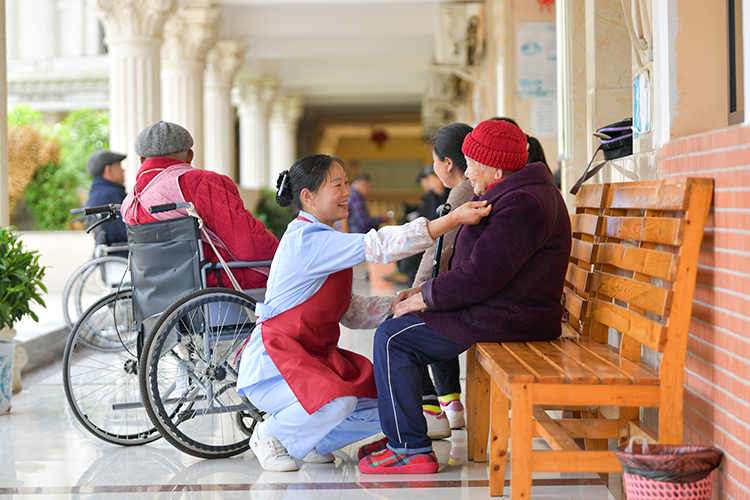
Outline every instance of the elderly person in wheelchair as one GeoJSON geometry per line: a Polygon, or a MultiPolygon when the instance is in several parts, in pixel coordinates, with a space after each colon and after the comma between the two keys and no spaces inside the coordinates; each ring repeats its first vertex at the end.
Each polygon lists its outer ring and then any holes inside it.
{"type": "MultiPolygon", "coordinates": [[[[272,259],[278,246],[278,240],[245,208],[236,186],[230,178],[218,173],[191,167],[193,139],[188,131],[175,123],[159,121],[142,130],[135,140],[135,152],[140,157],[141,165],[136,176],[136,184],[122,203],[121,212],[124,221],[131,225],[185,216],[187,212],[179,210],[153,214],[148,213],[148,207],[173,202],[191,202],[202,219],[212,244],[204,239],[203,243],[205,260],[212,262],[220,261],[217,252],[226,260],[256,261],[272,259]]],[[[267,268],[240,268],[232,272],[243,289],[258,289],[266,287],[267,268]]],[[[207,275],[207,286],[231,286],[227,275],[219,267],[207,275]]]]}

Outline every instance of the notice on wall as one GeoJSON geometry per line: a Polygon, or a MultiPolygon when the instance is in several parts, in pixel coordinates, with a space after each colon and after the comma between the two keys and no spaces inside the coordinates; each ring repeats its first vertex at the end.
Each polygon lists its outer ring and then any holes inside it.
{"type": "Polygon", "coordinates": [[[517,97],[555,97],[557,81],[556,54],[556,40],[555,23],[540,22],[522,23],[517,32],[516,56],[517,70],[517,97]]]}
{"type": "Polygon", "coordinates": [[[554,97],[536,97],[532,99],[530,118],[531,131],[529,133],[537,137],[557,136],[557,99],[554,97]]]}

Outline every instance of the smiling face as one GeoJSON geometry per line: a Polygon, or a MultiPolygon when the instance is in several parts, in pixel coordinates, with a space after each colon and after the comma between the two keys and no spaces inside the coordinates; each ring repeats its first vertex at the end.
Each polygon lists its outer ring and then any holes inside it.
{"type": "Polygon", "coordinates": [[[480,164],[471,159],[467,158],[467,165],[466,176],[470,179],[475,195],[481,195],[485,193],[491,183],[499,179],[501,175],[501,171],[490,167],[483,168],[480,164]]]}
{"type": "Polygon", "coordinates": [[[348,217],[348,212],[347,203],[350,193],[350,189],[347,177],[345,172],[343,166],[334,161],[330,166],[324,182],[314,193],[306,189],[301,193],[303,209],[316,217],[320,222],[333,227],[333,223],[348,217]]]}

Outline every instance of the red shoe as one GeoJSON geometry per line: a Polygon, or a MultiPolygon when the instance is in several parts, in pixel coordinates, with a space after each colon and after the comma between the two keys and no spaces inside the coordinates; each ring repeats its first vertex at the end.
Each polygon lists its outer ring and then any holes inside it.
{"type": "Polygon", "coordinates": [[[366,444],[359,448],[358,453],[358,460],[362,461],[361,460],[365,457],[373,453],[381,451],[386,449],[386,445],[388,441],[387,436],[377,441],[366,444]]]}
{"type": "Polygon", "coordinates": [[[359,463],[358,467],[361,473],[368,474],[426,474],[438,472],[440,466],[434,453],[422,454],[398,454],[387,448],[385,450],[373,453],[363,458],[359,463]]]}

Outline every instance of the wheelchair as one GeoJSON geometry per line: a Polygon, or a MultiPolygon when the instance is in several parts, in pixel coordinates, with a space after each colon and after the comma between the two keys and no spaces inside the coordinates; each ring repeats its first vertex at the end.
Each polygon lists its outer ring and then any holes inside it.
{"type": "MultiPolygon", "coordinates": [[[[127,243],[108,244],[104,230],[100,229],[101,224],[114,220],[116,215],[110,216],[108,212],[102,218],[101,213],[93,214],[88,213],[79,219],[90,225],[89,231],[94,230],[95,246],[93,258],[76,269],[65,284],[62,297],[63,303],[63,313],[67,326],[71,329],[86,310],[98,300],[119,288],[131,285],[127,271],[128,261],[126,257],[127,253],[127,243]]],[[[85,209],[73,209],[71,215],[82,214],[85,209]]],[[[96,342],[96,338],[92,338],[91,342],[96,342]]]]}
{"type": "MultiPolygon", "coordinates": [[[[121,445],[140,445],[163,437],[181,451],[202,458],[225,458],[246,451],[249,447],[248,437],[264,415],[236,391],[238,372],[235,362],[256,322],[255,309],[256,300],[262,300],[265,289],[242,292],[231,289],[205,287],[205,273],[217,269],[217,263],[204,261],[200,235],[202,223],[190,204],[180,203],[150,208],[152,212],[185,209],[192,215],[128,227],[129,264],[132,287],[123,288],[103,298],[88,309],[74,327],[66,346],[63,362],[63,378],[66,397],[78,421],[96,436],[108,442],[121,445]],[[96,345],[84,340],[94,334],[102,340],[96,345]]],[[[227,268],[270,265],[270,261],[220,263],[227,268]]]]}

